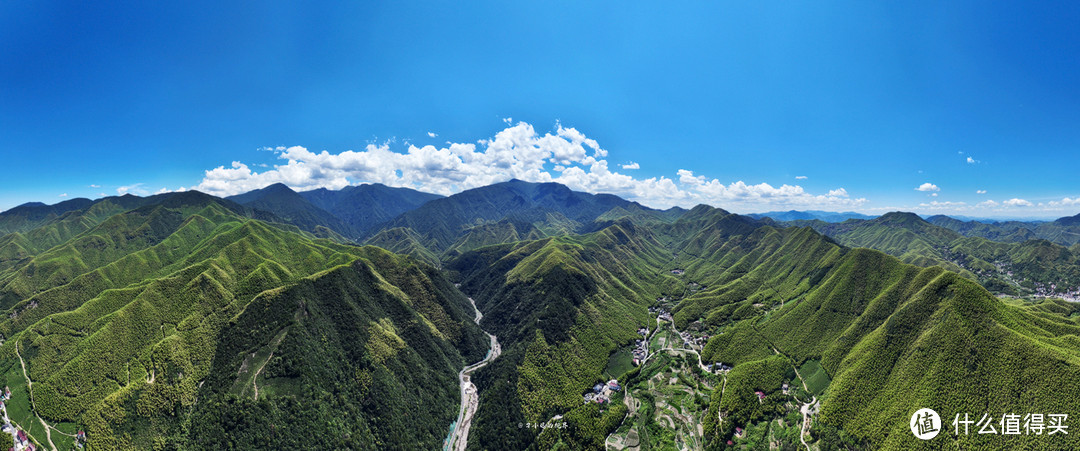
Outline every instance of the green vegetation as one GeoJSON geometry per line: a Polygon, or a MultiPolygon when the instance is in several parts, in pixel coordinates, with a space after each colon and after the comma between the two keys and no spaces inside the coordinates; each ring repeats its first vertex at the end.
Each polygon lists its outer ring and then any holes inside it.
{"type": "MultiPolygon", "coordinates": [[[[943,412],[976,411],[979,402],[1006,410],[1072,411],[1066,402],[1080,386],[1080,346],[1070,337],[1079,331],[1074,310],[1057,300],[1036,304],[1003,302],[966,278],[937,266],[921,269],[874,250],[845,248],[808,228],[776,228],[708,207],[697,207],[669,226],[634,227],[631,222],[618,223],[596,234],[489,247],[466,253],[449,265],[463,280],[462,290],[475,295],[509,350],[505,361],[479,372],[477,382],[502,404],[483,404],[474,431],[480,448],[526,447],[537,438],[507,426],[526,419],[545,418],[574,409],[574,399],[597,381],[620,336],[609,333],[610,347],[590,353],[579,337],[604,326],[646,324],[632,313],[652,303],[620,303],[626,310],[602,308],[603,316],[587,323],[580,320],[595,299],[655,298],[660,286],[670,287],[668,268],[683,268],[684,289],[674,311],[675,325],[683,330],[694,320],[715,333],[702,351],[705,362],[721,361],[735,367],[727,377],[730,395],[713,392],[710,409],[728,414],[721,427],[705,415],[706,437],[714,447],[731,438],[736,424],[759,436],[753,440],[789,435],[776,421],[796,411],[795,399],[780,392],[781,383],[796,383],[795,368],[806,369],[807,385],[822,401],[816,436],[821,443],[860,444],[892,450],[921,446],[907,430],[907,417],[920,406],[933,406],[943,412]],[[622,286],[646,285],[626,295],[622,286]],[[589,354],[589,361],[571,360],[589,354]],[[755,391],[765,393],[760,403],[755,391]]],[[[964,447],[993,449],[996,445],[973,436],[958,440],[964,447]]],[[[652,439],[648,429],[634,428],[642,442],[652,439]]],[[[1032,446],[1048,446],[1031,437],[1016,439],[1032,446]]],[[[596,443],[575,435],[563,443],[596,443]]],[[[1049,446],[1072,446],[1071,437],[1049,446]]]]}
{"type": "Polygon", "coordinates": [[[402,200],[404,213],[376,228],[372,222],[390,210],[348,216],[354,198],[324,190],[300,194],[274,187],[228,201],[195,192],[20,207],[0,217],[0,372],[15,396],[7,403],[9,416],[41,444],[49,426],[55,445],[70,449],[74,430],[86,429],[89,449],[430,449],[439,447],[459,408],[457,371],[487,354],[489,340],[474,323],[467,292],[483,313],[482,326],[500,339],[502,355],[472,375],[481,397],[468,442],[469,449],[601,449],[607,444],[655,449],[782,448],[801,447],[803,438],[819,449],[1019,448],[1070,449],[1079,447],[1077,435],[995,437],[943,435],[931,442],[917,441],[906,428],[912,411],[928,406],[943,414],[1063,413],[1080,417],[1080,304],[1029,295],[1080,282],[1079,251],[1039,239],[1005,243],[970,237],[904,213],[833,224],[811,221],[786,228],[705,206],[659,212],[610,196],[575,193],[560,185],[512,181],[443,198],[402,200]],[[642,326],[654,330],[646,347],[655,352],[643,367],[633,367],[630,351],[642,326]],[[594,385],[614,378],[624,386],[603,403],[583,401],[594,385]],[[676,330],[710,338],[692,351],[660,351],[687,346],[676,330]],[[344,244],[358,235],[386,249],[344,244]],[[725,373],[707,373],[702,364],[725,363],[725,373]],[[649,307],[660,307],[673,318],[658,322],[649,307]],[[562,423],[567,427],[527,428],[517,424],[562,423]],[[805,437],[801,410],[812,411],[805,437]]]}
{"type": "Polygon", "coordinates": [[[817,360],[811,360],[805,361],[799,370],[799,374],[806,385],[810,392],[817,396],[821,396],[829,385],[831,381],[826,372],[817,360]]]}
{"type": "MultiPolygon", "coordinates": [[[[993,293],[1012,295],[1028,294],[1049,295],[1080,292],[1080,255],[1062,246],[1043,239],[1036,239],[1034,233],[1006,242],[992,241],[981,236],[998,236],[991,233],[974,233],[985,228],[1006,227],[1006,224],[991,225],[976,223],[961,227],[959,221],[941,216],[930,218],[933,224],[911,213],[894,212],[869,220],[851,220],[833,225],[820,221],[795,221],[791,224],[808,225],[848,246],[872,248],[896,256],[906,263],[927,267],[937,265],[978,282],[993,293]],[[967,232],[970,236],[963,235],[952,229],[967,232]]],[[[1030,231],[1021,225],[1034,226],[1026,223],[1019,223],[1008,230],[1030,231]]]]}
{"type": "MultiPolygon", "coordinates": [[[[467,362],[481,359],[488,341],[473,323],[470,303],[437,270],[379,249],[344,246],[306,234],[295,227],[252,220],[253,211],[200,193],[180,193],[139,200],[140,206],[88,224],[89,228],[0,272],[0,297],[9,311],[0,325],[5,340],[0,348],[0,367],[15,397],[8,403],[10,416],[41,444],[46,433],[37,416],[50,423],[54,443],[67,449],[73,442],[64,435],[82,426],[88,432],[88,449],[144,449],[265,446],[268,442],[331,448],[395,442],[397,436],[436,447],[457,410],[456,372],[467,362]],[[409,418],[408,427],[384,421],[389,417],[409,418]],[[326,423],[327,417],[354,419],[346,424],[326,423]],[[291,431],[315,431],[315,439],[291,431]],[[23,375],[22,363],[33,386],[31,391],[23,375]]],[[[70,217],[93,215],[100,203],[24,233],[26,237],[40,230],[53,237],[70,217]]]]}
{"type": "Polygon", "coordinates": [[[624,347],[611,354],[608,359],[608,362],[603,374],[606,379],[617,379],[633,369],[633,357],[629,348],[624,347]]]}

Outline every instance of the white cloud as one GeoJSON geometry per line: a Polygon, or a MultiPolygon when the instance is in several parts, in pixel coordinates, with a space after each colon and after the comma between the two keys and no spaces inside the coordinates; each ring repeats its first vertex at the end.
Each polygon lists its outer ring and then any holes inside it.
{"type": "Polygon", "coordinates": [[[969,156],[966,158],[966,162],[969,164],[974,164],[979,163],[979,160],[976,160],[969,156]]]}
{"type": "Polygon", "coordinates": [[[168,189],[167,187],[163,187],[153,193],[155,194],[160,194],[176,192],[183,192],[188,191],[186,187],[180,186],[182,187],[180,187],[176,189],[168,189]]]}
{"type": "Polygon", "coordinates": [[[1066,197],[1059,201],[1051,201],[1046,204],[1050,207],[1056,209],[1077,206],[1080,206],[1080,197],[1073,198],[1066,197]]]}
{"type": "Polygon", "coordinates": [[[987,200],[976,204],[976,207],[983,208],[996,208],[1000,206],[1001,205],[997,202],[993,200],[987,200]]]}
{"type": "Polygon", "coordinates": [[[102,186],[95,184],[90,184],[92,185],[87,185],[91,188],[99,188],[102,186]]]}
{"type": "Polygon", "coordinates": [[[977,189],[976,194],[985,194],[988,192],[985,190],[978,190],[977,189]]]}
{"type": "Polygon", "coordinates": [[[433,132],[427,132],[427,134],[430,138],[434,138],[438,136],[439,135],[433,132]]]}
{"type": "Polygon", "coordinates": [[[937,197],[938,195],[938,193],[936,192],[929,195],[932,197],[937,197]]]}
{"type": "Polygon", "coordinates": [[[145,195],[149,193],[146,190],[142,188],[143,183],[137,183],[125,186],[121,186],[116,189],[117,194],[120,195],[128,194],[129,193],[137,195],[145,195]]]}
{"type": "Polygon", "coordinates": [[[67,197],[68,195],[67,193],[63,193],[58,196],[59,197],[67,197]]]}
{"type": "Polygon", "coordinates": [[[1029,207],[1034,205],[1031,202],[1026,200],[1017,198],[1013,198],[1005,201],[1003,203],[1004,206],[1013,207],[1029,207]]]}
{"type": "MultiPolygon", "coordinates": [[[[206,171],[203,180],[194,189],[220,196],[237,194],[280,182],[300,191],[320,188],[339,189],[352,184],[374,182],[443,194],[450,194],[515,178],[533,182],[558,182],[580,191],[610,193],[654,207],[689,206],[705,203],[738,211],[757,211],[761,208],[852,208],[866,204],[866,198],[851,198],[845,189],[839,188],[824,194],[807,193],[801,186],[782,185],[777,188],[767,183],[749,184],[741,180],[728,183],[698,175],[689,170],[679,170],[676,177],[655,177],[640,179],[615,171],[606,158],[609,152],[577,129],[557,123],[554,132],[538,133],[531,124],[506,119],[507,127],[490,138],[471,143],[449,143],[444,147],[406,145],[400,150],[391,150],[390,143],[370,144],[360,151],[349,150],[334,154],[324,151],[316,153],[299,146],[273,149],[282,163],[261,171],[239,161],[206,171]]],[[[617,166],[622,170],[638,169],[640,164],[632,163],[617,166]]]]}
{"type": "Polygon", "coordinates": [[[923,184],[916,188],[917,191],[928,192],[932,192],[940,191],[940,188],[936,185],[928,182],[923,184]]]}
{"type": "Polygon", "coordinates": [[[805,180],[809,178],[806,176],[796,176],[795,179],[800,180],[805,180]]]}

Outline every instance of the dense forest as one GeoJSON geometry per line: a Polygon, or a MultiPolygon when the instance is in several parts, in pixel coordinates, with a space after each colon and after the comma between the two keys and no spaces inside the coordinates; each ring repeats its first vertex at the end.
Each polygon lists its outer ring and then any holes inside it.
{"type": "Polygon", "coordinates": [[[821,449],[1003,448],[1076,449],[1076,435],[942,435],[931,442],[919,442],[908,430],[908,418],[919,407],[933,407],[945,417],[1034,413],[1079,415],[1073,401],[1080,393],[1080,305],[1052,297],[1080,281],[1078,250],[1040,239],[997,241],[975,235],[993,230],[900,213],[842,222],[760,220],[713,208],[654,210],[611,196],[576,193],[560,185],[512,181],[445,197],[387,188],[296,193],[281,185],[224,200],[196,192],[25,205],[0,214],[0,371],[13,395],[6,405],[10,419],[40,445],[71,449],[78,430],[86,431],[86,449],[435,449],[443,445],[462,403],[457,371],[489,354],[488,331],[501,342],[502,355],[472,374],[480,399],[467,441],[468,449],[594,449],[634,447],[706,449],[815,446],[821,449]],[[358,202],[385,203],[367,214],[350,214],[358,202]],[[483,315],[478,326],[469,296],[483,315]]]}

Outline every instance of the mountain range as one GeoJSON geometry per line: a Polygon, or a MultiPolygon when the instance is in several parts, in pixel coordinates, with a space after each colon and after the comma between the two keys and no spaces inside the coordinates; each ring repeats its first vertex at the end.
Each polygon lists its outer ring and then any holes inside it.
{"type": "Polygon", "coordinates": [[[52,206],[30,202],[0,214],[0,371],[13,394],[6,404],[9,419],[42,446],[70,449],[82,428],[88,449],[432,449],[468,421],[467,449],[639,449],[755,447],[842,449],[1020,448],[1073,449],[1076,435],[998,436],[944,434],[926,443],[910,435],[908,418],[920,407],[933,407],[944,416],[1036,412],[1080,415],[1073,400],[1080,396],[1080,305],[1060,299],[1080,295],[1080,244],[1069,242],[1080,216],[1041,224],[977,223],[898,212],[830,223],[816,212],[787,221],[738,215],[712,206],[655,210],[613,195],[581,193],[559,184],[513,180],[444,196],[376,185],[298,192],[277,184],[224,199],[196,192],[70,200],[52,206]],[[470,375],[479,395],[474,416],[460,416],[463,368],[490,355],[488,332],[498,338],[502,354],[470,375]]]}

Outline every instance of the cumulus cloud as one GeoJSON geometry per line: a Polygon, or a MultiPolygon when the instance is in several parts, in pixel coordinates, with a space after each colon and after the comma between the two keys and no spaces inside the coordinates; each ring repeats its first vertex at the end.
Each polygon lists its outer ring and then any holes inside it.
{"type": "Polygon", "coordinates": [[[90,184],[92,185],[87,185],[91,188],[99,188],[102,186],[95,184],[90,184]]]}
{"type": "Polygon", "coordinates": [[[917,191],[928,192],[935,192],[940,191],[940,188],[936,185],[928,182],[923,184],[916,188],[917,191]]]}
{"type": "Polygon", "coordinates": [[[131,185],[121,186],[116,189],[117,194],[120,195],[128,194],[129,193],[137,195],[144,195],[148,194],[146,190],[142,188],[143,183],[136,183],[131,185]]]}
{"type": "Polygon", "coordinates": [[[800,180],[804,180],[808,179],[808,177],[803,175],[799,175],[801,176],[796,176],[795,179],[800,180]]]}
{"type": "Polygon", "coordinates": [[[433,132],[427,132],[427,134],[430,138],[434,138],[438,136],[439,135],[433,132]]]}
{"type": "Polygon", "coordinates": [[[1023,199],[1017,198],[1013,198],[1003,202],[1003,206],[1014,207],[1028,207],[1033,206],[1032,202],[1023,199]]]}
{"type": "Polygon", "coordinates": [[[983,208],[996,208],[1000,206],[1001,205],[997,202],[993,200],[987,200],[976,204],[976,207],[983,208]]]}
{"type": "Polygon", "coordinates": [[[970,156],[969,156],[967,157],[966,158],[966,162],[969,164],[975,164],[980,162],[980,161],[975,159],[970,156]]]}
{"type": "Polygon", "coordinates": [[[162,187],[153,194],[160,194],[176,192],[183,192],[188,191],[186,187],[180,186],[182,187],[180,187],[176,189],[170,189],[166,187],[162,187]]]}
{"type": "Polygon", "coordinates": [[[868,201],[864,198],[851,198],[844,188],[833,189],[825,194],[808,193],[800,186],[783,185],[775,187],[767,183],[749,184],[741,180],[727,183],[682,169],[673,177],[636,178],[613,169],[628,170],[640,168],[637,163],[611,165],[606,158],[609,152],[579,130],[558,123],[552,132],[540,133],[530,124],[506,119],[507,127],[490,138],[471,143],[448,143],[443,147],[406,145],[401,150],[391,150],[390,142],[368,145],[361,151],[348,150],[338,153],[314,152],[300,146],[273,148],[281,162],[266,170],[256,170],[239,160],[206,171],[203,180],[194,189],[220,196],[237,194],[280,182],[300,191],[318,188],[339,189],[356,183],[380,183],[446,195],[515,178],[532,182],[558,182],[577,190],[596,193],[610,193],[654,207],[689,206],[704,203],[740,211],[748,211],[760,208],[849,208],[861,206],[868,201]]]}
{"type": "Polygon", "coordinates": [[[57,196],[62,198],[64,197],[67,197],[68,195],[67,193],[63,193],[57,196]]]}
{"type": "Polygon", "coordinates": [[[985,190],[978,190],[977,189],[976,194],[985,194],[988,192],[985,190]]]}
{"type": "Polygon", "coordinates": [[[1050,207],[1057,209],[1078,206],[1080,206],[1080,197],[1074,198],[1065,197],[1059,201],[1051,201],[1046,204],[1050,207]]]}

